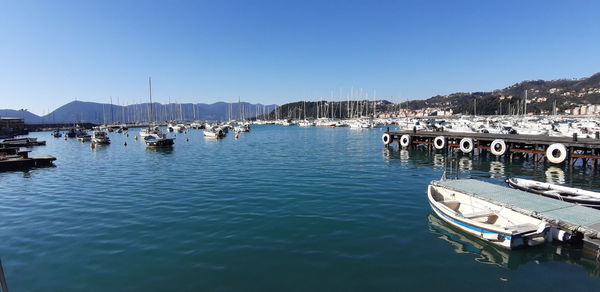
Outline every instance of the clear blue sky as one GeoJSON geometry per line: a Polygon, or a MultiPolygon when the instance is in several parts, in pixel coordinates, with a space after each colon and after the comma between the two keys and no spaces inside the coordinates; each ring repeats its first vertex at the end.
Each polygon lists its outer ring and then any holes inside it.
{"type": "Polygon", "coordinates": [[[460,91],[493,90],[524,80],[586,77],[600,70],[600,1],[378,1],[325,0],[277,1],[57,1],[3,0],[0,5],[0,108],[27,109],[40,114],[75,99],[108,103],[110,96],[124,104],[147,100],[147,76],[153,76],[154,97],[159,101],[199,102],[234,101],[239,95],[245,101],[278,104],[335,92],[336,98],[340,87],[346,92],[352,87],[371,92],[375,89],[379,98],[417,99],[460,91]]]}

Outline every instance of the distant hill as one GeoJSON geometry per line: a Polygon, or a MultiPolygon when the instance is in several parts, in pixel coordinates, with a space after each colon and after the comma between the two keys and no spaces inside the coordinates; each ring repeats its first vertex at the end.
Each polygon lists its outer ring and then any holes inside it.
{"type": "Polygon", "coordinates": [[[0,112],[0,117],[9,117],[24,118],[27,123],[41,123],[43,122],[43,118],[26,110],[17,110],[5,109],[1,109],[0,112]]]}
{"type": "Polygon", "coordinates": [[[476,105],[477,114],[482,115],[520,113],[526,108],[527,112],[537,114],[551,112],[554,102],[559,111],[572,108],[577,105],[588,104],[600,104],[600,72],[589,77],[580,79],[562,79],[546,81],[542,80],[524,81],[502,89],[486,92],[455,93],[447,95],[439,95],[423,100],[415,100],[404,103],[403,108],[417,109],[430,108],[448,108],[459,114],[473,114],[476,105]],[[527,107],[524,106],[526,89],[527,91],[527,107]]]}
{"type": "Polygon", "coordinates": [[[386,100],[370,101],[363,100],[347,102],[348,101],[295,102],[282,105],[267,115],[258,118],[283,118],[292,119],[300,117],[304,119],[304,112],[307,118],[324,117],[344,118],[355,116],[371,116],[375,113],[397,112],[401,109],[419,110],[428,109],[451,110],[456,114],[473,114],[475,110],[477,115],[512,114],[522,114],[525,109],[528,113],[539,114],[546,114],[551,113],[555,103],[559,113],[563,113],[564,110],[587,104],[600,104],[600,72],[590,77],[579,79],[563,79],[546,81],[542,80],[524,81],[505,88],[488,92],[463,92],[434,96],[428,99],[407,101],[400,104],[393,104],[386,100]],[[527,89],[527,106],[525,107],[525,93],[527,89]]]}
{"type": "MultiPolygon", "coordinates": [[[[121,106],[91,102],[73,101],[62,106],[50,113],[42,117],[36,115],[27,111],[9,110],[0,110],[0,116],[24,117],[26,122],[31,124],[36,123],[65,123],[86,122],[93,123],[134,122],[147,122],[149,119],[150,107],[149,103],[121,106]]],[[[167,104],[153,103],[153,108],[152,121],[185,120],[226,120],[230,115],[232,119],[244,118],[248,119],[254,117],[258,114],[271,111],[277,105],[272,105],[252,104],[244,102],[240,103],[238,108],[238,103],[232,103],[219,102],[211,104],[193,104],[189,103],[181,104],[167,104]]]]}

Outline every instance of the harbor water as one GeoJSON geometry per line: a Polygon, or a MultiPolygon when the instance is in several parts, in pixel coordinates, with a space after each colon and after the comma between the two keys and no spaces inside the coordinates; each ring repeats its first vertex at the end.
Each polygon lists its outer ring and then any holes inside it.
{"type": "Polygon", "coordinates": [[[506,177],[519,176],[595,190],[600,189],[598,176],[577,168],[569,170],[516,159],[511,162],[483,157],[458,155],[450,159],[445,155],[383,146],[380,139],[384,129],[359,130],[344,128],[253,126],[252,132],[241,134],[237,140],[232,133],[222,140],[205,139],[199,129],[177,134],[173,149],[147,149],[143,143],[133,139],[140,129],[129,129],[129,135],[110,133],[112,144],[91,149],[89,143],[52,138],[47,131],[29,135],[47,141],[47,146],[32,148],[31,156],[49,154],[57,157],[56,167],[20,172],[0,172],[0,256],[11,291],[369,291],[472,290],[501,291],[513,290],[550,291],[565,289],[595,291],[600,283],[600,263],[584,256],[579,247],[555,243],[514,251],[500,249],[454,229],[432,214],[425,195],[430,180],[439,179],[450,160],[463,177],[475,177],[501,184],[506,177]]]}

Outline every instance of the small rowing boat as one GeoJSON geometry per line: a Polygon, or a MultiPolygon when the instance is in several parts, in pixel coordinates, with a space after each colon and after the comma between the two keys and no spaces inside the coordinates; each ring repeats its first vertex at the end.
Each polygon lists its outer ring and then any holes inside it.
{"type": "Polygon", "coordinates": [[[600,209],[600,193],[564,186],[519,178],[508,178],[506,181],[510,187],[517,189],[567,202],[574,203],[589,207],[600,209]]]}
{"type": "Polygon", "coordinates": [[[511,210],[482,199],[477,196],[459,191],[433,181],[428,187],[428,198],[431,208],[441,219],[462,230],[490,243],[509,249],[538,245],[546,241],[546,235],[552,236],[549,232],[551,228],[543,221],[511,210]]]}

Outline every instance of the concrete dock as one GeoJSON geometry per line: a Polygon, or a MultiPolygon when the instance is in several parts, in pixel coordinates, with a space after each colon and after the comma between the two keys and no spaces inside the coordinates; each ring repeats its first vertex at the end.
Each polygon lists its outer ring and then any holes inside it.
{"type": "Polygon", "coordinates": [[[455,180],[444,180],[432,182],[433,184],[449,188],[460,192],[465,193],[489,202],[544,221],[563,230],[572,232],[575,236],[582,239],[584,244],[584,248],[592,254],[596,259],[600,259],[600,210],[585,207],[575,204],[553,199],[538,195],[478,180],[470,179],[457,179],[455,180]]]}

